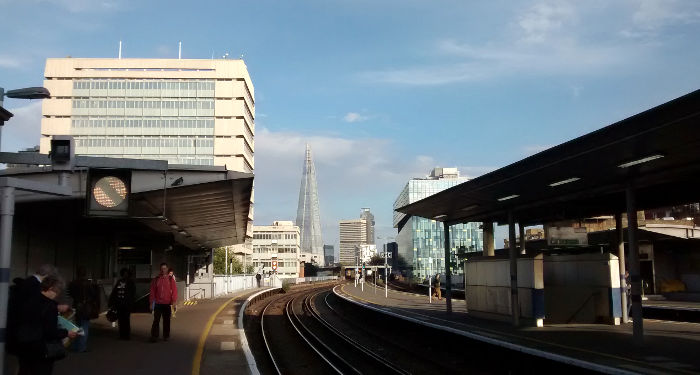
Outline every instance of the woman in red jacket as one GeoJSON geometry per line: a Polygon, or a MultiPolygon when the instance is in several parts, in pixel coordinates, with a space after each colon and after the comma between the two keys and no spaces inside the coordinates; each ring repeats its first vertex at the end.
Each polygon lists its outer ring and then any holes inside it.
{"type": "Polygon", "coordinates": [[[163,318],[163,340],[167,341],[170,335],[171,305],[175,305],[177,300],[177,289],[175,281],[173,277],[169,275],[167,263],[160,264],[160,274],[151,282],[149,299],[151,310],[154,316],[151,332],[151,342],[157,342],[159,334],[160,319],[163,318]]]}

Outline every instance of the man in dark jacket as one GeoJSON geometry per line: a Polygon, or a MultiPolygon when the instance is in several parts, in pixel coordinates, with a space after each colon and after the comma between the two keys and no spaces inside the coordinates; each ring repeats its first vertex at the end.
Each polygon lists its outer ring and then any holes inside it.
{"type": "MultiPolygon", "coordinates": [[[[50,264],[44,264],[39,267],[34,274],[26,278],[16,278],[13,280],[14,284],[10,287],[10,297],[8,302],[7,339],[6,345],[7,351],[10,355],[6,357],[5,368],[5,373],[10,374],[14,374],[18,365],[16,356],[18,349],[18,327],[26,322],[26,316],[22,313],[23,306],[29,303],[34,305],[38,304],[41,297],[41,283],[47,276],[56,276],[57,272],[56,267],[50,264]]],[[[68,310],[70,306],[64,305],[58,305],[58,310],[64,312],[68,310]]]]}
{"type": "Polygon", "coordinates": [[[51,375],[53,368],[53,363],[57,358],[47,358],[47,344],[53,344],[62,348],[61,340],[66,337],[75,338],[79,335],[75,332],[71,332],[58,328],[58,311],[57,304],[54,300],[63,288],[63,281],[55,275],[49,275],[44,277],[40,285],[40,293],[38,298],[27,299],[21,306],[22,322],[17,328],[18,340],[19,374],[44,375],[51,375]]]}
{"type": "Polygon", "coordinates": [[[131,277],[129,270],[124,267],[120,272],[120,278],[115,285],[110,296],[109,303],[110,308],[116,310],[119,329],[119,338],[123,340],[130,340],[130,317],[135,297],[135,284],[131,277]]]}

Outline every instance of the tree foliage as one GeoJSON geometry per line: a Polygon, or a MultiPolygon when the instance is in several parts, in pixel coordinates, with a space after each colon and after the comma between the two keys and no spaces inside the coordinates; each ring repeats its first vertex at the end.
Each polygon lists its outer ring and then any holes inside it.
{"type": "Polygon", "coordinates": [[[312,277],[317,276],[319,268],[318,266],[312,263],[305,263],[304,266],[304,276],[307,277],[312,277]]]}
{"type": "Polygon", "coordinates": [[[384,265],[385,261],[384,257],[381,256],[377,254],[375,254],[370,258],[369,265],[373,266],[384,265]]]}
{"type": "MultiPolygon", "coordinates": [[[[226,274],[225,262],[226,258],[226,249],[222,247],[214,249],[214,274],[218,275],[222,275],[226,274]]],[[[233,256],[232,252],[229,252],[229,256],[228,259],[231,266],[229,270],[230,274],[243,274],[243,264],[237,257],[233,256]]],[[[247,265],[248,273],[253,273],[252,265],[247,265]]]]}

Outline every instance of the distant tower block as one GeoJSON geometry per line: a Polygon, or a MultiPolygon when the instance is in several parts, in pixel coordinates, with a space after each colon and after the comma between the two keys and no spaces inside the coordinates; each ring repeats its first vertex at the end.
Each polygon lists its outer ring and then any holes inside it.
{"type": "Polygon", "coordinates": [[[316,254],[318,255],[319,262],[324,263],[323,245],[320,221],[320,215],[316,177],[316,173],[314,165],[310,146],[307,143],[306,148],[305,159],[300,190],[296,224],[300,229],[301,251],[316,254]]]}

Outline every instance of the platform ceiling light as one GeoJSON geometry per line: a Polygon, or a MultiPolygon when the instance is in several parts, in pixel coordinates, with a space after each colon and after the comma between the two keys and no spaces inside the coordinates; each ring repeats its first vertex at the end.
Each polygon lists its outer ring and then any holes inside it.
{"type": "Polygon", "coordinates": [[[514,194],[512,195],[511,195],[503,197],[496,199],[499,201],[504,201],[519,197],[521,195],[514,194]]]}
{"type": "Polygon", "coordinates": [[[472,205],[471,205],[464,207],[459,210],[464,211],[469,211],[474,209],[480,206],[478,204],[474,204],[472,205]]]}
{"type": "Polygon", "coordinates": [[[665,156],[660,154],[655,154],[640,159],[628,162],[618,165],[619,168],[625,168],[641,164],[658,159],[662,158],[665,156]]]}
{"type": "Polygon", "coordinates": [[[446,214],[440,214],[442,215],[438,215],[433,218],[433,219],[438,220],[448,217],[447,216],[446,214]]]}
{"type": "Polygon", "coordinates": [[[574,177],[567,179],[549,184],[550,187],[553,187],[562,185],[566,184],[580,180],[580,178],[578,177],[574,177]]]}

